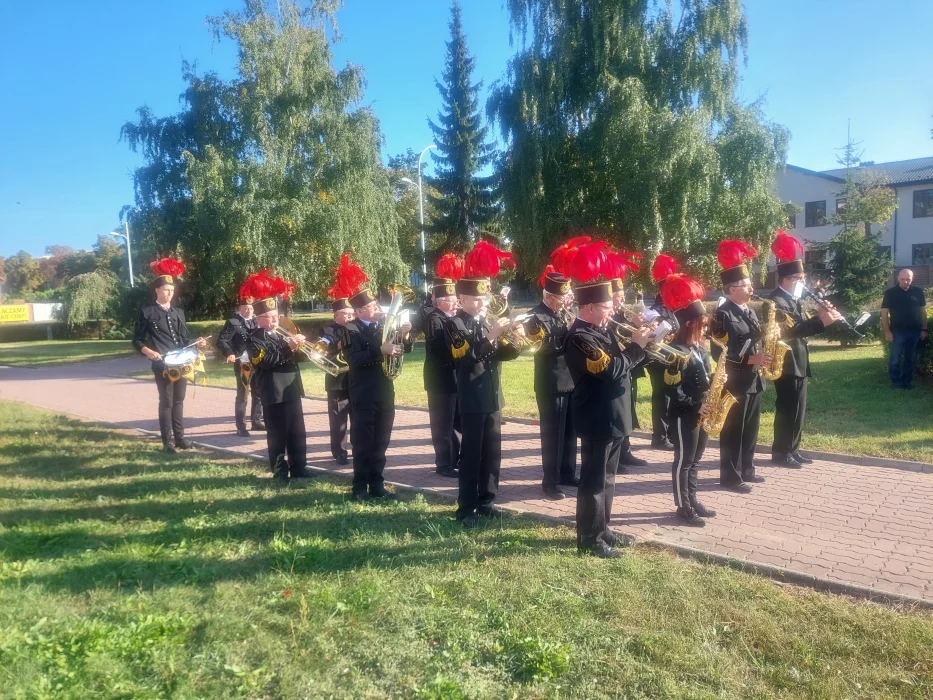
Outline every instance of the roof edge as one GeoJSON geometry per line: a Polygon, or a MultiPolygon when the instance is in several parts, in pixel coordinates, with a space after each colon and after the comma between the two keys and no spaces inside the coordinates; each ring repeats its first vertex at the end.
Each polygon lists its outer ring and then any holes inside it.
{"type": "Polygon", "coordinates": [[[840,183],[844,183],[846,179],[831,175],[817,171],[814,171],[803,167],[794,165],[788,163],[784,165],[786,169],[790,169],[794,171],[840,183]]]}

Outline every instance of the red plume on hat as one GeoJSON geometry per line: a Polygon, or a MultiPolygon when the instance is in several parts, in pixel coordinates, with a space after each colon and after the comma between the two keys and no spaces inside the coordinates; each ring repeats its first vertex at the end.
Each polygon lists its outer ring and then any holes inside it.
{"type": "Polygon", "coordinates": [[[695,301],[703,299],[705,292],[701,284],[681,273],[672,273],[665,278],[660,290],[660,294],[665,307],[673,312],[683,309],[695,301]]]}
{"type": "Polygon", "coordinates": [[[538,287],[544,288],[546,280],[549,274],[554,273],[560,274],[552,264],[548,264],[541,275],[538,280],[538,287]]]}
{"type": "Polygon", "coordinates": [[[795,237],[787,234],[782,230],[778,230],[774,241],[771,246],[771,250],[779,263],[788,262],[803,258],[804,252],[803,244],[795,237]]]}
{"type": "Polygon", "coordinates": [[[651,270],[652,278],[657,284],[663,281],[670,275],[676,272],[680,268],[680,264],[671,256],[661,253],[656,257],[651,270]]]}
{"type": "Polygon", "coordinates": [[[720,242],[718,250],[718,259],[721,266],[724,270],[740,266],[751,260],[757,255],[757,251],[755,247],[742,241],[741,240],[724,240],[720,242]]]}
{"type": "Polygon", "coordinates": [[[464,265],[464,276],[468,278],[495,278],[499,273],[503,265],[507,267],[514,267],[515,263],[511,253],[499,249],[488,241],[480,240],[475,245],[465,256],[464,265]]]}
{"type": "Polygon", "coordinates": [[[606,276],[612,279],[624,279],[628,268],[637,273],[640,268],[636,260],[640,260],[643,256],[638,253],[615,252],[607,249],[607,259],[606,276]]]}
{"type": "Polygon", "coordinates": [[[556,271],[560,273],[566,277],[570,276],[569,271],[570,265],[573,259],[579,250],[579,246],[591,242],[591,237],[583,235],[575,237],[556,248],[551,254],[551,263],[556,271]]]}
{"type": "Polygon", "coordinates": [[[249,276],[240,289],[240,298],[252,297],[258,299],[277,297],[288,299],[290,295],[296,288],[296,284],[287,282],[283,279],[274,275],[271,270],[266,269],[249,276]]]}
{"type": "Polygon", "coordinates": [[[445,253],[438,261],[436,265],[436,272],[438,277],[448,279],[458,280],[464,275],[464,259],[453,253],[445,253]]]}
{"type": "Polygon", "coordinates": [[[331,299],[341,299],[348,298],[358,293],[369,280],[365,272],[356,262],[352,260],[350,252],[345,252],[341,257],[339,265],[333,269],[334,273],[334,285],[326,291],[331,299]]]}
{"type": "Polygon", "coordinates": [[[180,277],[185,271],[186,267],[184,263],[176,259],[170,257],[166,257],[154,261],[150,263],[151,270],[158,276],[180,277]]]}
{"type": "Polygon", "coordinates": [[[600,241],[598,242],[586,243],[580,246],[570,263],[568,276],[580,283],[595,281],[599,279],[609,279],[609,251],[607,243],[600,241]]]}

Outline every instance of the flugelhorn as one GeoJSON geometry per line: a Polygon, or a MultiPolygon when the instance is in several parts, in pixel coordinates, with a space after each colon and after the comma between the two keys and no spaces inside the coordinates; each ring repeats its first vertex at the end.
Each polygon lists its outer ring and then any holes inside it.
{"type": "MultiPolygon", "coordinates": [[[[662,342],[651,340],[644,348],[644,353],[654,360],[666,365],[673,365],[679,362],[686,362],[690,354],[681,352],[662,342]]],[[[617,340],[623,347],[631,343],[630,338],[625,333],[630,334],[638,330],[635,326],[609,318],[608,320],[612,327],[617,340]]]]}
{"type": "MultiPolygon", "coordinates": [[[[318,340],[315,344],[305,340],[297,348],[316,366],[323,371],[335,377],[348,371],[348,366],[341,362],[336,362],[328,357],[328,346],[326,342],[318,340]]],[[[280,317],[279,323],[289,327],[289,331],[281,325],[277,325],[273,332],[280,337],[286,340],[292,339],[301,333],[292,320],[286,317],[280,317]]]]}

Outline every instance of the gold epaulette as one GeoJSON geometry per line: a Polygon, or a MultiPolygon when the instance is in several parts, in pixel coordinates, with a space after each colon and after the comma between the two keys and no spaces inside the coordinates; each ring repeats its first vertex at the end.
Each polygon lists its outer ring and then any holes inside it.
{"type": "Polygon", "coordinates": [[[601,349],[599,349],[600,357],[594,360],[587,357],[586,362],[587,370],[592,374],[597,374],[605,370],[608,366],[610,362],[610,357],[601,349]]]}
{"type": "Polygon", "coordinates": [[[451,354],[455,359],[459,359],[463,357],[468,353],[470,348],[470,344],[463,338],[460,346],[451,344],[451,354]]]}
{"type": "Polygon", "coordinates": [[[718,336],[713,336],[716,341],[724,345],[728,344],[729,337],[728,333],[724,333],[718,336]]]}
{"type": "Polygon", "coordinates": [[[264,358],[265,353],[264,348],[260,348],[258,353],[250,358],[250,361],[253,365],[258,366],[264,358]]]}
{"type": "Polygon", "coordinates": [[[539,325],[537,332],[528,336],[530,338],[534,340],[542,340],[545,338],[546,334],[545,330],[543,326],[539,325]]]}
{"type": "Polygon", "coordinates": [[[682,376],[680,370],[676,374],[672,374],[668,371],[664,371],[664,380],[666,385],[670,386],[674,386],[679,385],[682,381],[682,376]]]}

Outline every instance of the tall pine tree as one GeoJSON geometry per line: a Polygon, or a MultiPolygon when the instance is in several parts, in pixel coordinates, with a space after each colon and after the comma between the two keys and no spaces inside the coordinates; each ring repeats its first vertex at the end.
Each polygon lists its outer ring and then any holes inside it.
{"type": "Polygon", "coordinates": [[[450,23],[451,39],[448,43],[443,82],[435,81],[442,98],[443,108],[438,114],[438,123],[428,119],[439,149],[432,154],[435,164],[435,175],[427,181],[437,192],[427,194],[438,214],[430,227],[439,250],[466,247],[479,234],[486,232],[497,215],[492,175],[484,177],[477,174],[491,164],[495,156],[493,146],[486,141],[488,128],[483,124],[478,95],[483,83],[470,83],[476,60],[468,51],[462,23],[462,14],[459,0],[454,0],[450,23]]]}

